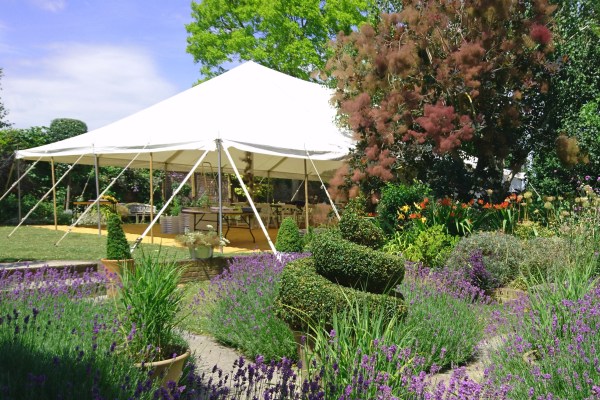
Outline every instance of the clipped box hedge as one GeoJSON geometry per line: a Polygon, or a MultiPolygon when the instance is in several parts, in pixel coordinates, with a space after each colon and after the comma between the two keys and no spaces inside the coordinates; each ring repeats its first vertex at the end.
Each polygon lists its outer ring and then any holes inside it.
{"type": "Polygon", "coordinates": [[[317,236],[313,241],[311,249],[315,262],[315,267],[317,272],[331,281],[347,287],[356,288],[379,294],[393,289],[402,282],[405,270],[404,266],[405,260],[399,256],[387,254],[343,239],[339,234],[333,231],[329,231],[317,236]]]}
{"type": "Polygon", "coordinates": [[[315,324],[321,321],[331,322],[334,310],[341,311],[359,302],[368,304],[372,309],[379,310],[383,307],[388,318],[395,315],[401,318],[406,314],[406,307],[401,296],[397,297],[360,291],[333,283],[316,272],[313,258],[308,257],[289,263],[283,270],[280,289],[276,304],[278,316],[288,323],[293,329],[305,331],[309,324],[315,324]]]}

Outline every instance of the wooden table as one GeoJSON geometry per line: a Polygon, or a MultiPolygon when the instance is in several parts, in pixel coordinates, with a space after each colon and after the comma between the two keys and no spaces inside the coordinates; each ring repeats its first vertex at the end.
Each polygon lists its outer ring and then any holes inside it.
{"type": "MultiPolygon", "coordinates": [[[[256,242],[252,230],[251,225],[254,214],[253,212],[246,212],[235,210],[222,210],[222,216],[227,228],[224,234],[225,238],[231,228],[236,228],[247,229],[252,237],[254,243],[256,242]],[[243,222],[244,226],[232,225],[232,221],[237,219],[236,216],[243,222]]],[[[219,231],[220,223],[218,219],[218,211],[203,209],[182,208],[181,213],[184,214],[193,215],[193,229],[198,230],[198,224],[204,220],[205,216],[210,215],[217,215],[217,231],[219,231]]]]}
{"type": "MultiPolygon", "coordinates": [[[[71,204],[73,204],[74,212],[74,216],[76,216],[80,213],[77,212],[79,208],[84,207],[82,208],[86,208],[90,205],[95,203],[95,201],[93,200],[89,200],[87,201],[75,201],[71,204]]],[[[99,200],[98,203],[102,206],[106,206],[111,207],[112,211],[116,212],[117,208],[116,209],[117,204],[106,200],[99,200]]]]}

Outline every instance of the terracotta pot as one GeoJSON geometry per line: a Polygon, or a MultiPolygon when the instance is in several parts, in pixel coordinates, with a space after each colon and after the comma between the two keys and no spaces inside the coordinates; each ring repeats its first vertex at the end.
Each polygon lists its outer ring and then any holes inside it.
{"type": "Polygon", "coordinates": [[[107,297],[114,297],[116,296],[121,285],[121,276],[123,268],[127,268],[132,271],[134,267],[134,259],[119,260],[101,259],[101,262],[103,266],[103,271],[106,276],[108,280],[107,285],[107,297]]]}
{"type": "Polygon", "coordinates": [[[147,363],[136,363],[135,367],[152,370],[152,379],[160,379],[162,387],[168,388],[168,382],[171,381],[178,382],[182,374],[183,368],[187,359],[190,357],[190,352],[188,349],[186,352],[174,358],[147,363]]]}

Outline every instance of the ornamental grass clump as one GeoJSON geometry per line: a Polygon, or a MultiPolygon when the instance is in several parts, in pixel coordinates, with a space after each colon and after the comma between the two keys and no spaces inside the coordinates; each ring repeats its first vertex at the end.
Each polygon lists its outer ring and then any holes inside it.
{"type": "Polygon", "coordinates": [[[187,345],[176,330],[178,323],[185,316],[180,314],[183,305],[184,291],[178,286],[183,270],[176,260],[163,256],[159,250],[159,254],[150,254],[142,253],[135,268],[123,270],[122,277],[123,284],[119,297],[121,312],[123,316],[121,331],[125,338],[123,342],[124,350],[137,362],[147,362],[172,358],[174,354],[181,355],[187,350],[187,345]]]}
{"type": "Polygon", "coordinates": [[[296,358],[296,347],[292,333],[288,326],[275,316],[274,303],[279,290],[281,272],[286,263],[305,255],[297,254],[286,254],[279,259],[272,254],[262,253],[257,255],[233,258],[225,271],[212,280],[207,290],[199,293],[192,305],[201,315],[196,314],[199,319],[202,315],[207,318],[207,329],[221,342],[240,349],[252,359],[260,355],[267,360],[278,360],[284,357],[289,359],[296,358]]]}

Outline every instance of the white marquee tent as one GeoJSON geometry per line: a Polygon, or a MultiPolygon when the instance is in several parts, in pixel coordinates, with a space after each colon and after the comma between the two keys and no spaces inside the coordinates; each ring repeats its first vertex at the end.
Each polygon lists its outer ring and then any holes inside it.
{"type": "MultiPolygon", "coordinates": [[[[247,150],[254,153],[253,168],[256,176],[304,179],[303,159],[309,154],[320,171],[336,169],[351,146],[350,135],[339,128],[335,122],[336,112],[329,102],[332,94],[330,90],[320,85],[295,78],[251,62],[247,62],[221,75],[111,124],[78,136],[46,145],[17,152],[17,158],[72,163],[84,154],[79,163],[94,164],[97,155],[100,165],[126,166],[135,154],[141,153],[131,165],[132,168],[147,168],[152,153],[154,168],[188,172],[205,149],[210,151],[204,161],[217,166],[216,139],[221,139],[224,147],[229,148],[238,168],[244,164],[239,160],[247,150]]],[[[231,165],[224,163],[222,172],[233,173],[231,165]]],[[[309,175],[314,176],[314,171],[309,171],[309,175]]]]}
{"type": "MultiPolygon", "coordinates": [[[[251,62],[246,62],[232,70],[114,123],[78,136],[46,145],[16,152],[17,158],[43,161],[145,168],[149,167],[171,171],[190,171],[188,177],[202,163],[208,162],[215,166],[221,165],[222,173],[232,173],[244,167],[243,159],[245,152],[253,153],[253,173],[257,176],[316,180],[321,172],[338,168],[352,145],[349,133],[339,128],[336,122],[336,110],[330,103],[331,91],[323,86],[298,79],[251,62]],[[218,147],[223,149],[227,157],[222,157],[218,147]]],[[[158,219],[163,208],[154,219],[153,224],[158,219]]]]}

